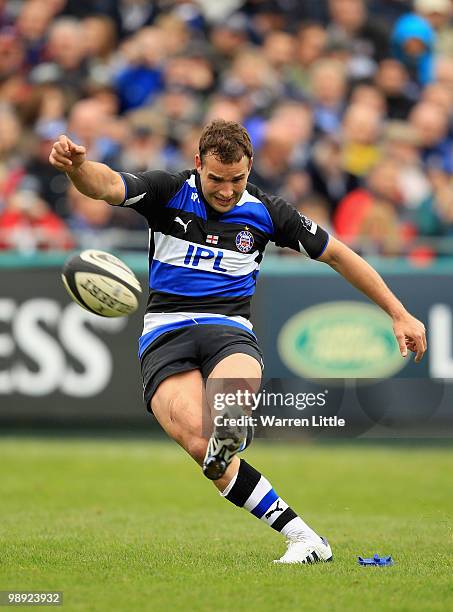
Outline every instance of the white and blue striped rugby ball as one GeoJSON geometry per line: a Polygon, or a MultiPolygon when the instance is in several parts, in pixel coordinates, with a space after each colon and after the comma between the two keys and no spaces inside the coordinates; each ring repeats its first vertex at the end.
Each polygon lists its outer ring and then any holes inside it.
{"type": "Polygon", "coordinates": [[[106,317],[119,317],[129,315],[137,310],[142,290],[138,280],[130,268],[122,261],[109,253],[98,250],[89,249],[72,256],[65,262],[62,272],[62,280],[71,298],[81,306],[92,313],[106,317]]]}

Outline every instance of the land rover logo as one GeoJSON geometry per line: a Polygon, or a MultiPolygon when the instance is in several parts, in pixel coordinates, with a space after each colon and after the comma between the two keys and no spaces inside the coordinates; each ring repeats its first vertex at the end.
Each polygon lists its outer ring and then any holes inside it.
{"type": "Polygon", "coordinates": [[[393,333],[390,319],[375,306],[359,302],[341,301],[317,305],[300,312],[289,319],[281,329],[278,339],[278,349],[280,357],[286,366],[298,375],[314,378],[388,378],[403,368],[407,362],[401,357],[398,345],[393,333]]]}

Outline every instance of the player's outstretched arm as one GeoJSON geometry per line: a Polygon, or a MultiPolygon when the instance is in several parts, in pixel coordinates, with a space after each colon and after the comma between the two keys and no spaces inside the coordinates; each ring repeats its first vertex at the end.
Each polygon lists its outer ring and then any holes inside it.
{"type": "Polygon", "coordinates": [[[406,357],[408,350],[416,353],[415,361],[420,362],[427,348],[425,328],[423,324],[409,313],[387,286],[381,276],[361,257],[340,241],[331,236],[328,245],[324,252],[318,259],[328,264],[345,278],[349,282],[362,292],[385,311],[393,319],[393,330],[398,342],[402,356],[406,357]]]}
{"type": "Polygon", "coordinates": [[[75,144],[67,135],[61,135],[58,140],[53,146],[49,158],[49,163],[59,170],[65,172],[76,188],[85,195],[94,199],[104,200],[110,204],[117,205],[123,203],[125,196],[125,186],[120,175],[104,164],[87,160],[85,147],[75,144]]]}

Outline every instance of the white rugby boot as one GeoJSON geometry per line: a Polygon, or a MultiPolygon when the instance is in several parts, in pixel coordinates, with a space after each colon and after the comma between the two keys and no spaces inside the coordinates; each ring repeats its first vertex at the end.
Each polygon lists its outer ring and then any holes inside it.
{"type": "Polygon", "coordinates": [[[332,552],[329,544],[326,539],[322,537],[318,538],[310,538],[301,536],[300,538],[292,538],[287,540],[288,547],[286,552],[280,559],[274,560],[274,563],[291,564],[308,564],[320,562],[329,562],[333,560],[332,552]]]}

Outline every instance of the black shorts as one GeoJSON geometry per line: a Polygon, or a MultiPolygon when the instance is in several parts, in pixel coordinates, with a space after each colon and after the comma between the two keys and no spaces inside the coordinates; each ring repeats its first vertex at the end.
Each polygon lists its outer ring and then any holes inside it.
{"type": "Polygon", "coordinates": [[[202,377],[207,378],[214,368],[223,358],[236,353],[244,353],[254,357],[263,368],[262,353],[254,336],[246,331],[239,328],[227,325],[212,324],[203,324],[185,327],[162,334],[149,346],[141,358],[141,367],[144,391],[143,395],[146,406],[150,410],[149,404],[159,384],[168,377],[174,374],[197,369],[201,371],[202,377]]]}

